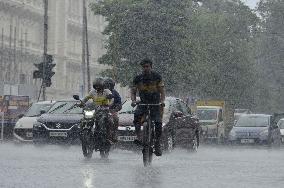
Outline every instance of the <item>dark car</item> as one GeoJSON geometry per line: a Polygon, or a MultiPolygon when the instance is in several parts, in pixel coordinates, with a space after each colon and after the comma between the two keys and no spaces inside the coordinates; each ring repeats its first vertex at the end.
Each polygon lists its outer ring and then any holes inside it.
{"type": "Polygon", "coordinates": [[[278,126],[274,123],[274,119],[272,115],[260,114],[248,114],[240,116],[240,117],[230,132],[229,136],[229,140],[231,143],[246,144],[256,144],[254,143],[263,144],[271,144],[280,145],[280,130],[278,126]]]}
{"type": "MultiPolygon", "coordinates": [[[[163,134],[162,145],[164,150],[172,150],[174,146],[181,146],[196,150],[199,144],[199,124],[198,119],[193,117],[191,113],[190,108],[180,99],[172,97],[167,97],[165,101],[165,106],[163,116],[163,120],[162,124],[163,126],[163,134]]],[[[136,138],[135,133],[135,128],[133,124],[134,114],[135,108],[131,107],[131,100],[128,100],[123,104],[122,109],[119,113],[118,141],[117,146],[121,148],[128,149],[132,149],[136,147],[133,142],[136,138]]]]}
{"type": "Polygon", "coordinates": [[[77,106],[79,102],[75,100],[69,99],[71,100],[65,100],[57,101],[45,114],[41,115],[33,125],[33,141],[35,144],[42,143],[66,143],[70,144],[75,143],[79,143],[79,139],[80,121],[83,118],[82,109],[77,106]]]}

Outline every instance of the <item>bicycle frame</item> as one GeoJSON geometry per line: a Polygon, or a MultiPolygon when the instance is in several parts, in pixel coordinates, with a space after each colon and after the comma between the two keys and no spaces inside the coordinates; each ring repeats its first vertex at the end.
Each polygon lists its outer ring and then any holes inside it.
{"type": "Polygon", "coordinates": [[[152,160],[152,156],[154,147],[155,140],[155,134],[154,123],[151,118],[151,111],[150,106],[159,106],[162,104],[138,104],[138,106],[145,106],[147,107],[146,120],[146,124],[144,124],[143,129],[143,151],[142,149],[143,156],[143,160],[144,166],[148,166],[151,164],[152,160]]]}

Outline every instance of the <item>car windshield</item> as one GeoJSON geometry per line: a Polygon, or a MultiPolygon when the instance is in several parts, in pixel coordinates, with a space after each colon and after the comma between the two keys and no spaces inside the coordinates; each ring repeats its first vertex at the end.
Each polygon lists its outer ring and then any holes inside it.
{"type": "Polygon", "coordinates": [[[127,101],[122,105],[122,109],[118,112],[121,114],[133,114],[135,109],[135,107],[134,109],[131,105],[131,101],[127,101]]]}
{"type": "Polygon", "coordinates": [[[82,113],[82,109],[79,107],[75,105],[79,102],[73,101],[59,101],[58,103],[57,101],[47,113],[52,114],[80,114],[82,113]]]}
{"type": "Polygon", "coordinates": [[[215,109],[198,109],[197,111],[197,115],[200,120],[217,120],[217,110],[215,109]]]}
{"type": "Polygon", "coordinates": [[[278,125],[280,129],[284,129],[284,120],[280,120],[278,123],[278,125]]]}
{"type": "Polygon", "coordinates": [[[238,113],[248,113],[248,109],[235,109],[235,111],[233,112],[238,113]]]}
{"type": "Polygon", "coordinates": [[[32,105],[26,113],[25,116],[28,117],[34,117],[39,116],[42,114],[40,113],[42,110],[46,112],[50,109],[53,104],[52,103],[44,104],[35,103],[33,104],[32,105]]]}
{"type": "MultiPolygon", "coordinates": [[[[135,111],[136,107],[133,108],[131,105],[131,101],[126,101],[122,106],[122,108],[119,112],[119,114],[134,114],[134,109],[135,111]]],[[[167,112],[169,108],[169,100],[168,102],[166,99],[165,104],[164,112],[167,112]]]]}
{"type": "Polygon", "coordinates": [[[235,126],[238,127],[267,127],[269,124],[269,117],[265,116],[241,116],[237,122],[235,126]]]}

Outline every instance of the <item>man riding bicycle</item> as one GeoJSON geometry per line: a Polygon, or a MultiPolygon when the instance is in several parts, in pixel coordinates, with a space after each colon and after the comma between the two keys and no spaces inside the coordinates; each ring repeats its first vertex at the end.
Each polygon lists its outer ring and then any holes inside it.
{"type": "MultiPolygon", "coordinates": [[[[164,84],[161,76],[157,73],[152,70],[152,60],[145,58],[140,63],[143,69],[143,73],[135,77],[133,81],[133,85],[131,89],[131,98],[133,107],[137,105],[136,98],[136,93],[139,92],[139,96],[142,104],[157,104],[161,103],[163,107],[164,105],[165,97],[164,84]]],[[[156,140],[155,145],[155,153],[157,157],[162,155],[161,145],[162,129],[162,108],[159,106],[150,106],[150,114],[151,118],[155,123],[155,131],[156,135],[155,136],[156,140]]],[[[146,106],[140,106],[138,105],[135,111],[133,124],[134,123],[136,135],[139,142],[141,142],[142,138],[141,132],[142,120],[143,116],[146,112],[147,108],[146,106]]]]}

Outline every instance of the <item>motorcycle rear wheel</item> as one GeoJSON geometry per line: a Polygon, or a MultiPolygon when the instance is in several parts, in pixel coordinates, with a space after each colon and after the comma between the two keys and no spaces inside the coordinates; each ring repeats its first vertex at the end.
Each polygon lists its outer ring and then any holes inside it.
{"type": "Polygon", "coordinates": [[[102,159],[107,159],[109,155],[109,150],[107,151],[100,151],[100,155],[102,159]]]}

